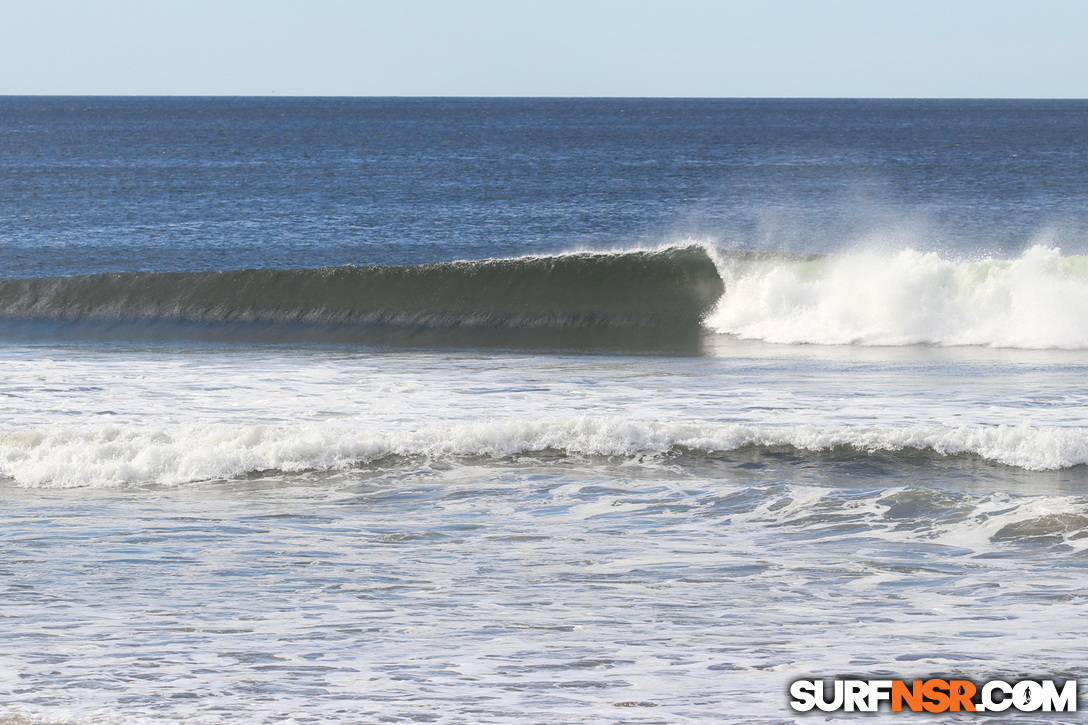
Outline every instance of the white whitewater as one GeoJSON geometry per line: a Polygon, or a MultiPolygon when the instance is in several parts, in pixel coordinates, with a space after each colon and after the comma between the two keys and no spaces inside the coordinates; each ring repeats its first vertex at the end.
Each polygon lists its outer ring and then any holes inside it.
{"type": "Polygon", "coordinates": [[[677,456],[715,455],[745,448],[790,448],[813,453],[847,447],[860,456],[875,452],[927,451],[942,455],[973,455],[992,462],[1033,471],[1062,469],[1088,463],[1088,428],[1013,426],[918,426],[851,429],[802,425],[779,428],[731,424],[664,424],[611,417],[584,417],[536,421],[505,421],[440,428],[392,431],[345,428],[318,424],[299,426],[193,426],[155,430],[131,427],[59,428],[0,432],[0,474],[26,487],[105,487],[149,483],[173,485],[203,480],[232,478],[256,472],[336,471],[391,458],[423,457],[453,465],[482,458],[498,462],[511,456],[540,455],[574,458],[618,458],[652,468],[667,465],[677,456]]]}
{"type": "Polygon", "coordinates": [[[394,458],[423,457],[445,465],[471,464],[474,457],[497,461],[509,456],[614,457],[651,468],[677,459],[696,466],[698,459],[748,448],[784,448],[816,452],[845,447],[861,458],[876,452],[917,451],[944,456],[969,456],[1027,471],[1060,470],[1088,463],[1088,398],[1081,373],[1084,352],[994,350],[983,348],[782,346],[726,339],[717,356],[689,357],[582,356],[409,352],[237,350],[53,349],[47,360],[34,348],[6,350],[0,392],[0,475],[25,488],[106,487],[227,479],[263,471],[337,471],[394,458]]]}
{"type": "Polygon", "coordinates": [[[1088,256],[1062,256],[1060,249],[1037,245],[1011,260],[989,258],[976,261],[956,261],[934,252],[924,253],[908,249],[891,252],[863,252],[798,260],[769,257],[752,260],[712,253],[727,290],[704,324],[715,332],[775,343],[841,345],[975,345],[1009,348],[1054,349],[1082,349],[1088,346],[1088,256]]]}

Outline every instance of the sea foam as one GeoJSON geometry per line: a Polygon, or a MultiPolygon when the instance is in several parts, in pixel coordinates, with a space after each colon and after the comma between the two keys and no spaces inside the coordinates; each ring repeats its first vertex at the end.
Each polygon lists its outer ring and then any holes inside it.
{"type": "Polygon", "coordinates": [[[452,463],[485,460],[497,461],[510,456],[544,454],[572,457],[611,457],[646,465],[682,461],[749,448],[791,448],[802,452],[842,449],[859,456],[886,451],[918,450],[943,455],[973,455],[995,463],[1036,471],[1067,468],[1088,463],[1088,429],[1079,427],[1032,426],[918,426],[863,429],[806,425],[779,427],[732,424],[639,422],[616,417],[579,417],[531,421],[517,420],[404,430],[371,430],[316,424],[293,426],[190,425],[155,430],[134,426],[58,427],[0,432],[0,474],[25,487],[104,487],[148,483],[172,485],[195,481],[235,477],[261,471],[341,470],[392,457],[420,457],[452,463]]]}
{"type": "Polygon", "coordinates": [[[969,262],[954,261],[934,252],[924,253],[908,249],[890,253],[873,252],[793,259],[772,256],[757,258],[713,254],[726,289],[704,324],[715,332],[776,343],[842,345],[978,345],[995,347],[1077,349],[1088,347],[1088,256],[1062,256],[1059,249],[1036,245],[1014,260],[988,259],[969,262]]]}

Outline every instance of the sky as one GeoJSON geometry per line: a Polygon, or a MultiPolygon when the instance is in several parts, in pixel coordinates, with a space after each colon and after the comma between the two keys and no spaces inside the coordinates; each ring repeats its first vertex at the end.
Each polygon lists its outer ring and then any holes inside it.
{"type": "Polygon", "coordinates": [[[370,0],[0,0],[0,94],[186,95],[493,96],[1088,98],[1088,0],[753,0],[746,2],[699,0],[370,0]]]}

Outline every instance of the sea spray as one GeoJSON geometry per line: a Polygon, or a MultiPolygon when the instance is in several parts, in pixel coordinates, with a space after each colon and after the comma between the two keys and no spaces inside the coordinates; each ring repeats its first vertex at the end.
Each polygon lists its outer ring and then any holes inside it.
{"type": "Polygon", "coordinates": [[[979,345],[995,347],[1081,349],[1088,347],[1088,256],[1062,256],[1059,249],[1035,246],[1013,260],[991,259],[959,263],[933,252],[923,253],[908,249],[890,253],[872,252],[793,259],[714,254],[726,290],[705,324],[714,332],[782,344],[867,345],[979,345]]]}

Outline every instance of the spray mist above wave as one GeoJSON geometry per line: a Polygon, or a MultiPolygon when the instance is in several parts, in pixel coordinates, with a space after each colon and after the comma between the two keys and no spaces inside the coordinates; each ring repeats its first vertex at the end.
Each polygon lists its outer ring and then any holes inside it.
{"type": "Polygon", "coordinates": [[[0,475],[28,487],[113,486],[146,483],[171,484],[235,477],[261,471],[340,470],[398,457],[422,457],[449,463],[491,461],[522,455],[557,455],[569,458],[605,457],[642,465],[697,463],[704,458],[741,450],[785,448],[800,452],[841,451],[856,458],[882,452],[920,451],[942,456],[976,456],[990,462],[1032,471],[1056,470],[1088,464],[1088,429],[1077,427],[1032,426],[917,426],[862,429],[807,425],[780,427],[733,424],[645,422],[615,417],[579,417],[536,420],[510,420],[409,430],[374,430],[318,424],[290,426],[242,425],[191,425],[157,429],[135,426],[101,426],[34,428],[0,431],[0,475]]]}
{"type": "Polygon", "coordinates": [[[1013,260],[989,259],[967,262],[951,261],[938,254],[912,251],[858,253],[796,259],[713,255],[726,290],[704,323],[714,332],[775,343],[839,345],[973,345],[990,347],[1081,349],[1088,347],[1088,256],[1062,256],[1059,249],[1035,246],[1013,260]]]}

